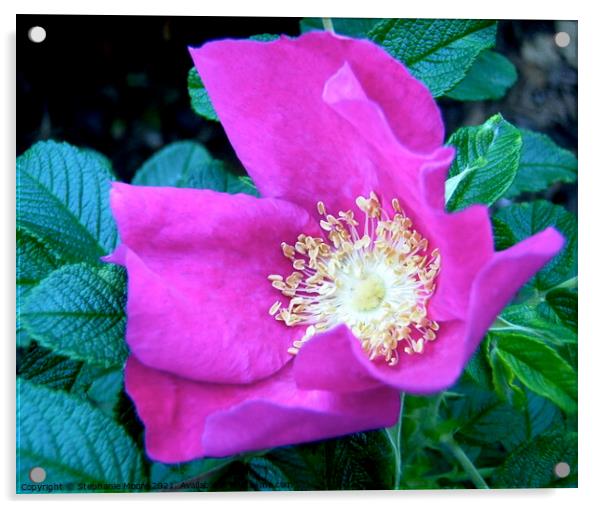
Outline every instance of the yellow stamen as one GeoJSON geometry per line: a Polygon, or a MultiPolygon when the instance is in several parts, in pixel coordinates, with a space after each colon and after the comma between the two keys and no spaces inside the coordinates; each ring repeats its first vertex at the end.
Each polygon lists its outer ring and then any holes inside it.
{"type": "Polygon", "coordinates": [[[391,199],[391,207],[386,211],[376,194],[372,192],[369,197],[358,197],[355,203],[364,216],[364,231],[360,234],[353,210],[339,211],[337,217],[327,213],[323,202],[317,202],[317,210],[322,218],[320,222],[326,239],[299,234],[294,247],[283,242],[281,246],[284,256],[291,261],[294,271],[288,276],[272,274],[267,277],[274,288],[291,299],[287,308],[282,308],[280,301],[274,302],[268,313],[287,326],[306,326],[305,331],[294,343],[288,351],[293,356],[316,334],[330,329],[342,323],[347,325],[360,342],[369,359],[376,361],[380,358],[390,366],[398,365],[401,351],[410,356],[423,353],[428,343],[435,340],[439,325],[427,317],[427,304],[435,289],[435,281],[440,269],[441,258],[437,248],[428,253],[428,240],[412,228],[412,220],[405,215],[397,198],[391,199]]]}

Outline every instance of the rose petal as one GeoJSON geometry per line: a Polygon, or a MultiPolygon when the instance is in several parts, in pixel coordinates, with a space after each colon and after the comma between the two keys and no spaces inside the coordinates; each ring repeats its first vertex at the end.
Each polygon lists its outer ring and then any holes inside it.
{"type": "Polygon", "coordinates": [[[308,342],[304,344],[295,358],[293,371],[297,385],[302,389],[310,389],[331,390],[339,392],[348,392],[359,391],[377,387],[382,384],[369,374],[362,363],[358,362],[354,350],[358,349],[361,351],[359,340],[354,336],[346,325],[342,324],[332,329],[315,336],[308,342]]]}
{"type": "Polygon", "coordinates": [[[350,394],[342,394],[320,391],[303,391],[296,388],[290,364],[274,375],[262,381],[246,385],[209,384],[190,381],[147,367],[131,356],[127,363],[125,374],[125,389],[133,399],[138,413],[145,426],[146,451],[152,459],[168,463],[188,461],[199,457],[221,456],[321,439],[394,425],[399,413],[399,394],[387,388],[350,394]]]}
{"type": "Polygon", "coordinates": [[[434,342],[426,344],[423,354],[408,355],[401,351],[399,365],[389,366],[381,360],[370,361],[359,341],[346,326],[337,327],[328,333],[318,335],[303,346],[298,354],[293,366],[295,378],[301,388],[342,391],[369,389],[377,383],[396,388],[401,391],[417,394],[429,394],[443,390],[453,385],[463,370],[465,360],[464,327],[461,321],[443,322],[434,342]]]}
{"type": "Polygon", "coordinates": [[[279,296],[266,277],[273,273],[288,275],[293,269],[279,248],[282,240],[293,244],[299,232],[311,233],[316,227],[306,212],[295,205],[272,199],[260,199],[245,195],[230,195],[203,190],[142,187],[114,184],[111,194],[111,204],[123,245],[111,259],[128,269],[127,340],[132,352],[147,365],[196,380],[230,383],[244,383],[268,376],[282,367],[291,358],[287,351],[298,332],[273,319],[267,312],[279,296]]]}
{"type": "Polygon", "coordinates": [[[323,98],[325,84],[346,64],[352,68],[368,98],[378,104],[397,140],[411,152],[429,154],[441,144],[443,137],[442,121],[437,107],[426,87],[412,77],[402,65],[373,43],[315,32],[296,39],[283,38],[269,43],[227,40],[209,43],[198,49],[190,49],[193,59],[228,136],[240,159],[263,195],[285,198],[313,210],[317,201],[329,199],[328,206],[336,211],[349,209],[358,195],[366,195],[377,187],[377,176],[381,170],[378,152],[364,139],[358,137],[355,126],[335,111],[323,98]]]}

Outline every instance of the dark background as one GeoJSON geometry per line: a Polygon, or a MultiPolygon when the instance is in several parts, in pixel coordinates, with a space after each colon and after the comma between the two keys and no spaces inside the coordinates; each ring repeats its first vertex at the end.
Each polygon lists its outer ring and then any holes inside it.
{"type": "MultiPolygon", "coordinates": [[[[143,161],[164,145],[177,140],[194,139],[203,143],[217,157],[233,161],[235,157],[220,125],[200,118],[190,108],[187,90],[187,72],[193,66],[186,47],[200,45],[207,40],[228,37],[242,38],[261,33],[299,35],[299,18],[184,17],[41,15],[17,15],[17,155],[21,154],[36,141],[51,138],[98,150],[111,160],[118,175],[128,182],[143,161]],[[46,28],[46,41],[37,44],[28,40],[28,29],[37,25],[46,28]]],[[[553,35],[564,27],[553,21],[499,21],[496,49],[512,60],[518,69],[519,79],[502,101],[463,102],[446,99],[438,100],[445,118],[448,135],[460,126],[479,124],[498,111],[512,123],[548,134],[560,145],[577,152],[577,56],[554,45],[553,35]]],[[[576,186],[558,185],[548,192],[546,197],[576,210],[576,186]]]]}

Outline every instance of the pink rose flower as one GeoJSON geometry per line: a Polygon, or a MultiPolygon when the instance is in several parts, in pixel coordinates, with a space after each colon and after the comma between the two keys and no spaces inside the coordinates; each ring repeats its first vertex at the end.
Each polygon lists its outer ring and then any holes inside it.
{"type": "Polygon", "coordinates": [[[293,40],[285,36],[274,42],[221,40],[190,52],[235,151],[261,193],[261,198],[202,190],[142,187],[114,183],[110,201],[123,244],[106,260],[128,268],[127,341],[132,352],[125,370],[125,385],[146,428],[146,447],[149,457],[164,462],[180,462],[207,456],[220,456],[314,440],[394,425],[399,414],[399,391],[426,395],[452,386],[493,321],[519,288],[562,248],[563,238],[551,227],[504,251],[495,253],[487,207],[476,205],[452,214],[445,212],[444,182],[455,151],[445,146],[441,115],[429,91],[398,62],[373,43],[322,33],[311,33],[293,40]]]}

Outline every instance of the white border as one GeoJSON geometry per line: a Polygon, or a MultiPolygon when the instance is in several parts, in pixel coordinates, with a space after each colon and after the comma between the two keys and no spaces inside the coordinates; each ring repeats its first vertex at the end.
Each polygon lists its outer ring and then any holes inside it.
{"type": "Polygon", "coordinates": [[[450,509],[475,507],[492,509],[545,504],[547,508],[575,507],[601,497],[596,491],[601,462],[600,431],[602,423],[599,389],[602,369],[596,364],[602,357],[602,335],[596,328],[601,300],[596,291],[600,286],[600,221],[601,215],[600,178],[602,166],[596,145],[601,144],[600,113],[600,33],[602,26],[591,2],[504,0],[489,6],[480,1],[456,0],[402,3],[391,0],[369,0],[354,4],[324,0],[286,1],[226,1],[212,2],[176,0],[151,3],[147,1],[133,3],[116,0],[89,2],[57,0],[51,1],[5,1],[0,5],[3,44],[1,94],[3,118],[1,122],[0,150],[3,162],[1,238],[2,242],[2,300],[0,304],[5,334],[5,388],[3,392],[3,439],[0,451],[0,473],[6,498],[27,505],[40,501],[53,507],[70,502],[92,504],[111,502],[119,504],[163,504],[170,502],[210,505],[234,502],[257,507],[276,504],[297,507],[324,502],[330,504],[342,501],[346,507],[362,507],[369,503],[398,508],[413,505],[450,509]],[[579,299],[580,351],[579,389],[580,403],[579,450],[579,488],[575,490],[497,490],[493,492],[459,491],[340,493],[289,493],[94,495],[55,495],[28,497],[14,496],[14,346],[14,264],[15,48],[16,22],[14,15],[20,13],[88,14],[280,16],[451,17],[509,19],[579,19],[579,263],[580,285],[579,299]]]}

